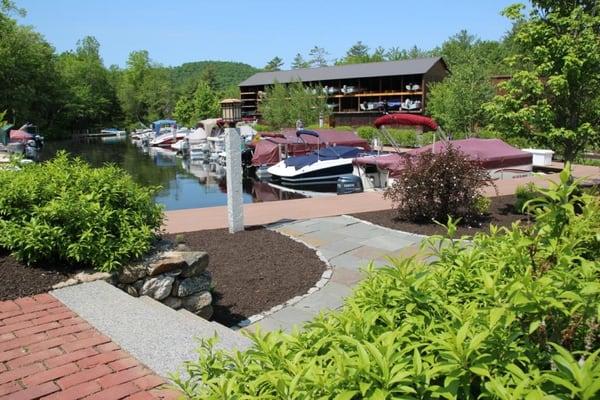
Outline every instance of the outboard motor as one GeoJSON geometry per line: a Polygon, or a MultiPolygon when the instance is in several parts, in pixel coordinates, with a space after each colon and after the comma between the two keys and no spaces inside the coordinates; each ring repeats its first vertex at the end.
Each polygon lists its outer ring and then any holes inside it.
{"type": "Polygon", "coordinates": [[[362,182],[360,177],[353,175],[345,175],[339,177],[337,181],[337,195],[356,193],[363,192],[362,182]]]}

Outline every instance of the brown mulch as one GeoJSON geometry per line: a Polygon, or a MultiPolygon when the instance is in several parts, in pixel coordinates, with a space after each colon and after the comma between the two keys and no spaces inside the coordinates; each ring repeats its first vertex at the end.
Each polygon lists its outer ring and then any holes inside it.
{"type": "MultiPolygon", "coordinates": [[[[457,228],[457,236],[469,235],[473,235],[478,232],[489,232],[489,225],[492,224],[498,226],[510,227],[513,222],[519,221],[523,224],[528,223],[527,216],[517,213],[514,207],[516,199],[516,195],[509,195],[491,198],[491,205],[488,215],[476,224],[469,226],[462,225],[457,228]]],[[[354,214],[354,217],[368,221],[378,225],[398,230],[425,235],[442,235],[446,234],[446,229],[434,223],[415,223],[399,220],[394,209],[379,211],[354,214]]]]}
{"type": "Polygon", "coordinates": [[[9,300],[44,293],[50,291],[53,285],[62,281],[68,279],[68,275],[64,272],[51,267],[45,268],[37,266],[35,267],[28,267],[19,262],[6,251],[0,249],[0,301],[9,300]]]}
{"type": "Polygon", "coordinates": [[[169,235],[167,239],[174,240],[183,238],[183,242],[193,250],[201,250],[209,253],[209,268],[213,282],[213,299],[214,314],[212,319],[227,326],[232,326],[252,315],[269,309],[307,291],[319,280],[325,268],[325,264],[318,258],[313,250],[278,233],[263,228],[253,228],[232,235],[225,229],[192,232],[179,235],[169,235]]]}

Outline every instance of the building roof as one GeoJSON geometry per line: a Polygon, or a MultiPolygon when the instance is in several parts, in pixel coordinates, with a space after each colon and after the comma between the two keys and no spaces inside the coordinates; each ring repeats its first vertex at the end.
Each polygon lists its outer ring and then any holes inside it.
{"type": "Polygon", "coordinates": [[[411,75],[426,74],[437,62],[442,62],[446,69],[448,69],[442,57],[434,57],[432,58],[423,58],[407,60],[354,64],[315,68],[306,68],[282,71],[264,72],[259,72],[242,82],[239,86],[252,86],[267,85],[271,84],[275,81],[282,83],[287,83],[295,81],[310,82],[339,79],[345,79],[390,76],[411,75]]]}

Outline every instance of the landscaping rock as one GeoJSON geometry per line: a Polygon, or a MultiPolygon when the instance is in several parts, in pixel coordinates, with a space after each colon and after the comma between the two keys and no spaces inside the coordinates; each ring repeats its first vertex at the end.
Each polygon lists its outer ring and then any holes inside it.
{"type": "Polygon", "coordinates": [[[76,279],[80,282],[90,282],[98,280],[103,280],[107,281],[111,278],[111,274],[106,272],[96,272],[92,271],[83,271],[78,273],[73,277],[76,279]]]}
{"type": "Polygon", "coordinates": [[[175,281],[175,278],[170,276],[163,276],[165,275],[149,279],[145,282],[143,286],[140,294],[149,296],[157,300],[162,300],[169,296],[172,289],[173,282],[175,281]]]}
{"type": "Polygon", "coordinates": [[[206,307],[211,305],[212,301],[212,296],[210,292],[206,291],[204,292],[197,293],[182,299],[183,301],[182,307],[187,310],[196,314],[200,312],[206,307]]]}
{"type": "Polygon", "coordinates": [[[163,258],[155,262],[151,263],[148,267],[147,272],[149,276],[154,276],[173,271],[179,269],[184,269],[187,265],[186,261],[182,257],[174,256],[163,258]]]}
{"type": "Polygon", "coordinates": [[[195,252],[180,252],[179,255],[181,257],[186,261],[187,266],[184,268],[181,276],[185,278],[193,277],[198,276],[205,271],[208,266],[209,262],[209,258],[208,253],[204,252],[197,251],[195,252]]]}
{"type": "Polygon", "coordinates": [[[175,309],[180,309],[182,306],[183,301],[179,298],[171,296],[170,296],[162,300],[163,304],[164,304],[169,307],[175,309]]]}
{"type": "Polygon", "coordinates": [[[178,244],[177,243],[176,249],[177,251],[184,252],[189,252],[190,250],[190,249],[186,244],[182,243],[178,244]]]}
{"type": "Polygon", "coordinates": [[[145,277],[146,275],[146,269],[144,265],[128,265],[123,268],[119,273],[117,277],[118,282],[123,283],[130,284],[136,281],[145,277]]]}
{"type": "Polygon", "coordinates": [[[211,279],[209,275],[205,273],[201,275],[196,277],[187,278],[179,282],[176,286],[176,290],[173,294],[178,297],[186,297],[192,295],[192,294],[209,290],[211,285],[211,279]]]}
{"type": "Polygon", "coordinates": [[[208,306],[203,307],[200,311],[195,314],[202,318],[209,320],[212,316],[214,311],[212,305],[208,305],[208,306]]]}
{"type": "Polygon", "coordinates": [[[139,296],[139,292],[138,291],[135,287],[131,285],[127,285],[125,291],[130,295],[134,297],[138,297],[139,296]]]}
{"type": "Polygon", "coordinates": [[[59,289],[65,287],[71,286],[79,283],[79,281],[77,279],[73,278],[69,278],[68,280],[61,282],[58,283],[52,286],[52,289],[59,289]]]}
{"type": "Polygon", "coordinates": [[[145,281],[142,279],[136,281],[131,285],[139,292],[137,293],[141,292],[141,290],[143,286],[145,281]]]}

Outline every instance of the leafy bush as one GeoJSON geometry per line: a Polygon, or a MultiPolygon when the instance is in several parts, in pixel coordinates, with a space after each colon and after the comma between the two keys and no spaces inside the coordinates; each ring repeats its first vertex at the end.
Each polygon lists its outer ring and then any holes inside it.
{"type": "Polygon", "coordinates": [[[388,128],[387,130],[389,134],[399,146],[404,147],[417,147],[419,143],[418,140],[416,131],[412,129],[404,129],[388,128]]]}
{"type": "Polygon", "coordinates": [[[412,157],[407,157],[404,169],[400,173],[392,186],[386,189],[384,196],[392,201],[400,219],[417,222],[430,222],[434,220],[445,223],[449,216],[456,218],[461,218],[467,222],[474,220],[482,216],[478,206],[482,188],[487,185],[491,184],[491,178],[485,169],[480,165],[471,161],[465,155],[450,145],[445,150],[439,153],[425,152],[412,157]]]}
{"type": "MultiPolygon", "coordinates": [[[[528,229],[516,224],[511,229],[491,227],[489,234],[477,234],[470,242],[438,238],[429,241],[430,249],[437,257],[429,266],[414,258],[391,260],[391,264],[379,270],[369,268],[367,278],[347,301],[341,312],[323,313],[301,331],[292,332],[250,333],[254,344],[248,351],[230,354],[213,348],[214,340],[203,341],[199,360],[187,363],[188,377],[174,380],[189,398],[208,399],[394,399],[597,399],[600,394],[600,315],[600,262],[600,206],[598,198],[584,194],[575,199],[566,171],[560,184],[542,192],[537,209],[537,223],[528,229]],[[573,201],[583,202],[581,213],[574,212],[573,201]]],[[[449,223],[449,233],[454,232],[455,226],[449,223]]]]}
{"type": "Polygon", "coordinates": [[[366,140],[371,141],[375,138],[379,136],[379,132],[377,128],[370,126],[359,126],[356,131],[358,136],[366,140]]]}
{"type": "Polygon", "coordinates": [[[257,132],[273,132],[274,130],[271,126],[260,124],[256,124],[255,123],[254,128],[257,132]]]}
{"type": "Polygon", "coordinates": [[[28,264],[43,262],[60,262],[90,266],[105,271],[112,271],[129,259],[143,255],[148,250],[162,222],[163,216],[162,208],[152,202],[156,189],[139,187],[121,168],[111,166],[95,169],[79,159],[70,159],[63,151],[52,160],[42,164],[27,166],[20,171],[0,171],[0,246],[10,251],[20,260],[28,264]]]}
{"type": "Polygon", "coordinates": [[[530,200],[538,196],[538,192],[536,187],[534,183],[530,182],[524,185],[519,185],[516,189],[515,194],[517,198],[514,207],[517,212],[525,212],[525,204],[530,200]]]}

